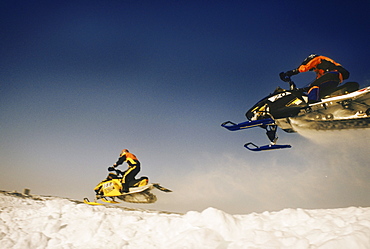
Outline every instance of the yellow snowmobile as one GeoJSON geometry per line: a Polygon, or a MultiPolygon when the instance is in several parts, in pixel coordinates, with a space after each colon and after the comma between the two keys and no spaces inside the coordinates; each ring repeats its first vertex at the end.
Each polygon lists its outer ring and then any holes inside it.
{"type": "Polygon", "coordinates": [[[123,186],[124,180],[122,177],[124,172],[114,168],[115,173],[110,172],[107,178],[98,184],[94,189],[96,196],[96,200],[90,202],[88,198],[84,198],[84,203],[92,205],[101,205],[103,204],[96,201],[100,200],[106,203],[119,203],[117,199],[127,202],[134,203],[153,203],[158,199],[153,193],[149,192],[154,188],[158,189],[165,192],[172,192],[172,191],[159,185],[158,183],[149,183],[148,177],[144,176],[138,179],[135,179],[129,183],[129,192],[123,192],[123,186]]]}

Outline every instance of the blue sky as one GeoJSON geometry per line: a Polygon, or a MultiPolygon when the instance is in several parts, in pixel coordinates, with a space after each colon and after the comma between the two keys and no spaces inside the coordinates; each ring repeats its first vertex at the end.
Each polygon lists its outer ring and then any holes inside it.
{"type": "MultiPolygon", "coordinates": [[[[280,143],[291,143],[294,147],[290,150],[267,153],[252,153],[245,150],[242,145],[249,140],[263,145],[267,142],[263,130],[248,131],[231,133],[219,126],[226,120],[243,122],[245,111],[277,86],[286,86],[279,80],[278,73],[296,68],[309,53],[317,53],[331,57],[351,72],[350,80],[359,82],[362,87],[370,85],[369,50],[370,2],[327,1],[319,5],[294,1],[261,1],[254,3],[245,1],[4,1],[0,10],[0,70],[0,120],[0,189],[21,191],[29,187],[34,194],[55,195],[81,199],[85,196],[92,197],[92,189],[107,173],[106,168],[115,162],[121,149],[128,148],[142,161],[141,175],[148,175],[150,179],[174,190],[171,194],[159,194],[159,201],[148,208],[182,211],[201,209],[211,206],[235,213],[281,209],[286,207],[325,208],[355,205],[370,206],[370,196],[358,194],[369,190],[368,146],[369,130],[333,133],[285,134],[280,130],[280,143]],[[339,138],[346,137],[351,149],[337,145],[343,142],[339,138]],[[345,185],[348,193],[342,190],[345,185]]],[[[315,76],[309,72],[294,77],[298,86],[307,85],[315,76]]]]}

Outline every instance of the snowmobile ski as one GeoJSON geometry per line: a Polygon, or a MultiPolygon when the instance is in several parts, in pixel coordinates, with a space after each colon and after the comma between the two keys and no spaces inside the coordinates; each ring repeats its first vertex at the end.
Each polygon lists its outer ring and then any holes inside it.
{"type": "Polygon", "coordinates": [[[88,198],[84,198],[83,200],[85,204],[92,205],[104,205],[101,203],[96,202],[92,201],[88,201],[90,200],[88,198]]]}
{"type": "Polygon", "coordinates": [[[247,143],[243,146],[249,150],[254,151],[261,151],[274,150],[278,149],[291,148],[291,145],[281,145],[273,144],[261,146],[258,146],[251,142],[247,143]]]}
{"type": "Polygon", "coordinates": [[[274,120],[270,118],[266,119],[250,121],[247,121],[240,123],[237,124],[230,121],[227,121],[221,124],[221,126],[229,130],[230,131],[234,131],[251,128],[258,127],[258,126],[263,127],[267,125],[272,125],[274,124],[274,120]]]}
{"type": "Polygon", "coordinates": [[[105,197],[101,198],[102,201],[106,203],[115,204],[120,203],[118,202],[113,200],[109,200],[105,197]]]}

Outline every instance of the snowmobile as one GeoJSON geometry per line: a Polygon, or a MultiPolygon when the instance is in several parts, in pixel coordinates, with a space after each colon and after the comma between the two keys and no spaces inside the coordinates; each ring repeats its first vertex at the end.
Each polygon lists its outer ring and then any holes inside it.
{"type": "Polygon", "coordinates": [[[148,204],[156,202],[157,197],[150,191],[155,188],[160,190],[164,192],[173,192],[168,189],[163,187],[157,183],[149,183],[148,177],[142,176],[141,178],[132,180],[129,184],[129,192],[123,192],[123,172],[118,169],[113,169],[114,173],[109,173],[108,177],[97,185],[94,189],[96,196],[95,201],[91,201],[90,202],[88,198],[84,198],[84,203],[92,205],[100,205],[104,204],[97,201],[100,200],[105,203],[109,203],[114,204],[119,203],[118,199],[122,201],[133,203],[143,203],[148,204]]]}
{"type": "Polygon", "coordinates": [[[262,151],[289,148],[292,146],[288,144],[283,145],[277,144],[277,127],[288,133],[298,132],[299,129],[328,130],[355,129],[370,128],[370,86],[359,90],[359,84],[356,82],[347,82],[330,91],[323,91],[320,93],[321,97],[321,101],[314,103],[309,103],[307,95],[303,89],[298,89],[293,81],[289,77],[287,81],[291,87],[288,90],[278,87],[275,91],[259,101],[251,108],[247,111],[245,115],[248,121],[237,123],[227,121],[221,124],[221,126],[231,131],[260,127],[266,130],[266,134],[271,143],[263,146],[258,146],[251,142],[245,144],[244,147],[252,151],[262,151]]]}

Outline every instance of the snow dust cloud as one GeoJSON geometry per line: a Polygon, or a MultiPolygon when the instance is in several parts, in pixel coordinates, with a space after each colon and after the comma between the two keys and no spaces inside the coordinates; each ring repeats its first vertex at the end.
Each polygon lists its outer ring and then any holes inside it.
{"type": "Polygon", "coordinates": [[[368,180],[370,176],[368,141],[370,137],[369,130],[358,130],[356,131],[339,131],[303,132],[303,137],[296,134],[291,134],[293,148],[288,150],[254,153],[246,151],[244,157],[229,154],[211,155],[205,155],[202,161],[196,165],[193,171],[181,175],[181,182],[176,182],[177,177],[170,177],[175,181],[167,183],[175,192],[160,199],[162,204],[168,209],[186,211],[185,207],[191,205],[194,210],[202,210],[210,206],[235,214],[280,210],[284,208],[333,208],[353,206],[370,206],[370,184],[368,180]]]}

